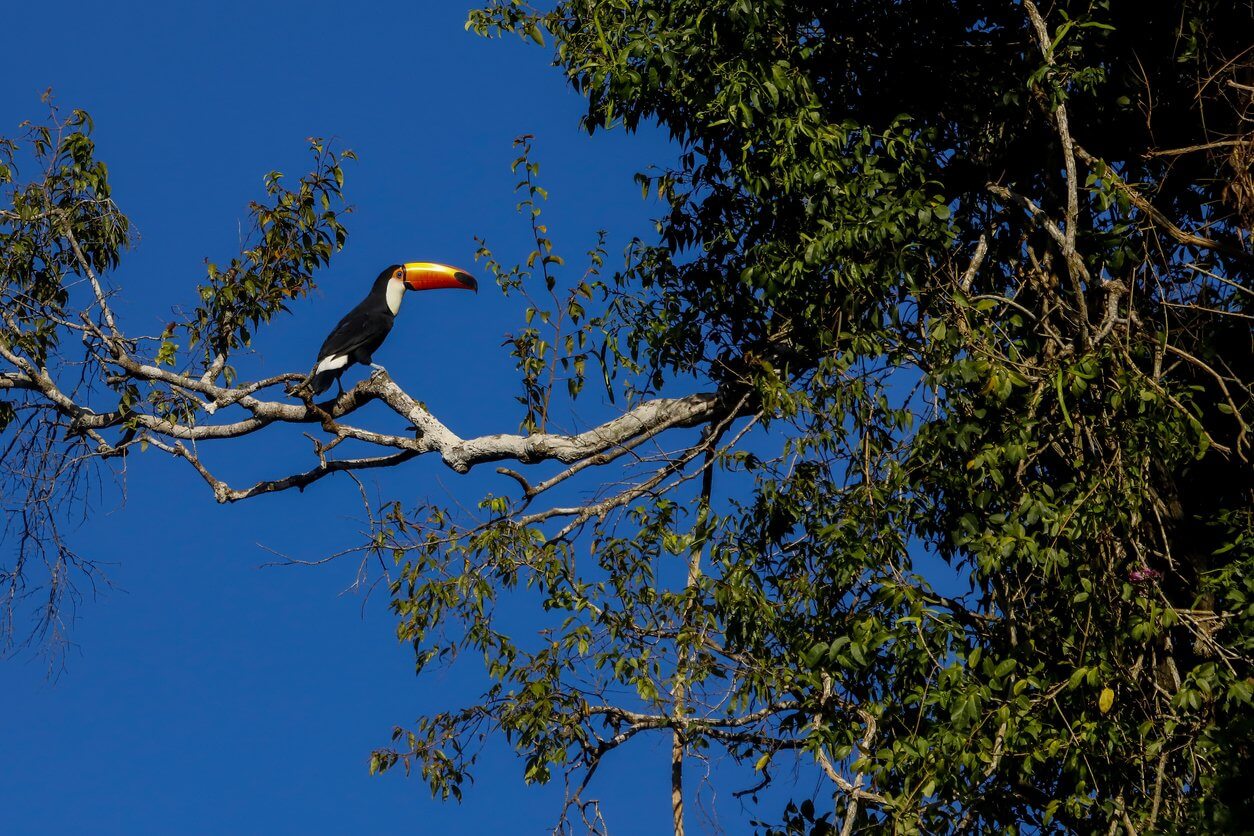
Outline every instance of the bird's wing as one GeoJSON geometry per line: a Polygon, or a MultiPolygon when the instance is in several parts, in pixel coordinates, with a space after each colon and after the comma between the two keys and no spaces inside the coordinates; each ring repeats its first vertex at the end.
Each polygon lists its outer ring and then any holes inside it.
{"type": "Polygon", "coordinates": [[[379,331],[387,332],[390,328],[390,323],[386,321],[386,316],[358,309],[353,310],[340,321],[328,336],[319,351],[317,359],[320,361],[328,357],[345,356],[374,340],[379,340],[379,331]]]}

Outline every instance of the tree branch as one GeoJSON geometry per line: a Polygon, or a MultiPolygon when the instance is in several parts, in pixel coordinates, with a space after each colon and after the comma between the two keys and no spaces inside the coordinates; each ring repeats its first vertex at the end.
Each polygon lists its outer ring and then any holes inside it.
{"type": "Polygon", "coordinates": [[[0,355],[17,369],[0,375],[0,388],[32,391],[73,422],[74,430],[93,437],[101,454],[117,451],[99,432],[122,424],[140,431],[147,442],[190,463],[211,486],[219,502],[233,502],[267,493],[303,487],[333,472],[394,464],[435,452],[454,472],[465,473],[479,464],[507,460],[528,464],[554,460],[574,466],[535,487],[533,496],[586,467],[606,463],[666,429],[697,426],[710,420],[718,413],[719,396],[709,393],[646,401],[614,419],[579,434],[538,433],[529,435],[498,434],[462,439],[384,373],[376,373],[333,400],[320,404],[260,400],[256,392],[304,377],[290,372],[234,387],[223,387],[199,378],[140,362],[119,349],[110,360],[128,379],[205,395],[216,407],[239,406],[252,416],[224,423],[190,423],[134,405],[130,409],[99,412],[77,402],[59,388],[48,372],[0,345],[0,355]],[[245,489],[231,488],[177,442],[235,438],[252,434],[274,423],[304,424],[320,423],[338,439],[350,438],[378,446],[402,450],[402,454],[337,462],[324,461],[312,470],[265,480],[245,489]],[[346,424],[342,420],[365,405],[379,400],[412,426],[414,435],[384,433],[346,424]]]}

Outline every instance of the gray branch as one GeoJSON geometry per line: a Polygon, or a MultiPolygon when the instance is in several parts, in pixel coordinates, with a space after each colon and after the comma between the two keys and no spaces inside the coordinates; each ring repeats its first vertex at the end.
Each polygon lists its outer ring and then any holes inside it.
{"type": "Polygon", "coordinates": [[[160,450],[189,462],[211,487],[218,502],[233,502],[293,488],[301,489],[331,473],[395,465],[421,455],[436,454],[454,471],[463,474],[480,464],[510,460],[526,465],[551,460],[570,465],[610,461],[622,451],[667,429],[707,424],[718,412],[719,397],[712,393],[648,400],[613,419],[580,434],[496,434],[463,439],[381,371],[333,399],[320,404],[262,399],[259,392],[303,377],[289,373],[233,387],[222,387],[207,380],[137,361],[119,348],[105,361],[127,379],[191,393],[209,418],[226,406],[239,406],[250,415],[230,422],[184,423],[135,405],[131,411],[96,412],[65,394],[48,371],[0,346],[0,355],[17,369],[0,374],[0,389],[28,390],[73,421],[73,428],[98,442],[98,454],[109,455],[118,451],[99,433],[123,425],[160,450]],[[308,424],[319,423],[333,438],[320,447],[317,468],[259,482],[248,488],[233,488],[210,472],[197,454],[183,443],[235,438],[253,434],[273,424],[308,424]],[[412,434],[401,435],[379,432],[350,424],[344,421],[363,406],[379,400],[411,425],[412,434]],[[388,455],[329,462],[321,453],[345,438],[399,451],[388,455]]]}

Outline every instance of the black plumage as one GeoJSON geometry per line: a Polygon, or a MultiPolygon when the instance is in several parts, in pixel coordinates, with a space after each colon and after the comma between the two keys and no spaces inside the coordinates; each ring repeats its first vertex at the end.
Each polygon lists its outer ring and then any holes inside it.
{"type": "Polygon", "coordinates": [[[294,394],[320,395],[339,379],[346,368],[357,363],[383,370],[373,360],[373,355],[389,334],[406,292],[440,289],[457,289],[477,291],[477,282],[473,276],[454,267],[433,262],[412,262],[401,265],[392,265],[379,274],[366,298],[341,319],[322,344],[316,366],[305,383],[293,390],[294,394]]]}
{"type": "Polygon", "coordinates": [[[374,352],[381,346],[394,324],[395,314],[389,307],[387,298],[389,282],[399,281],[395,276],[400,267],[396,264],[386,269],[378,276],[366,298],[342,318],[323,343],[318,354],[318,367],[330,358],[345,357],[346,361],[336,367],[314,372],[310,379],[310,387],[313,397],[322,394],[354,363],[372,365],[374,352]]]}

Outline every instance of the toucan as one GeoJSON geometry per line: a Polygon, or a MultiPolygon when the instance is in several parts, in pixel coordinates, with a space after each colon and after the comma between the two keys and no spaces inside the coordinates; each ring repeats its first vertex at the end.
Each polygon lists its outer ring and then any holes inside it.
{"type": "Polygon", "coordinates": [[[318,362],[309,379],[308,388],[313,397],[327,390],[333,381],[337,382],[347,366],[358,363],[383,371],[383,367],[373,362],[372,355],[381,345],[391,330],[406,290],[427,290],[443,288],[477,290],[477,281],[469,274],[456,268],[432,262],[415,262],[390,266],[380,273],[366,298],[347,314],[328,335],[318,354],[318,362]]]}

